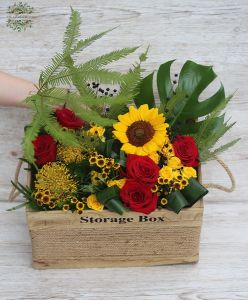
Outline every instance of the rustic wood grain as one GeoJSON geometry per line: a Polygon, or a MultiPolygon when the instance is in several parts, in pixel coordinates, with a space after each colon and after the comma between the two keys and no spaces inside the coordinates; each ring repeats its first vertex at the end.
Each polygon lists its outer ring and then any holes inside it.
{"type": "MultiPolygon", "coordinates": [[[[58,270],[41,271],[31,270],[31,248],[24,210],[12,213],[4,211],[11,206],[6,201],[10,187],[9,182],[13,175],[17,157],[21,156],[20,143],[24,125],[28,123],[28,111],[23,109],[1,108],[0,113],[0,191],[1,195],[0,212],[0,299],[153,299],[210,299],[248,299],[248,205],[247,171],[248,166],[247,141],[248,123],[247,119],[248,105],[247,65],[248,57],[248,2],[244,0],[212,0],[204,1],[188,0],[184,1],[174,0],[140,1],[136,0],[118,1],[109,0],[101,1],[76,0],[68,1],[53,0],[49,1],[27,1],[36,9],[33,18],[33,27],[22,33],[15,32],[6,27],[6,8],[13,2],[4,0],[0,4],[0,69],[36,82],[39,72],[61,45],[61,36],[67,23],[69,14],[69,5],[79,9],[83,16],[83,32],[87,35],[121,24],[117,29],[90,48],[82,58],[88,58],[104,52],[130,45],[151,45],[149,58],[145,65],[147,70],[155,69],[158,65],[166,60],[178,58],[174,69],[176,72],[186,59],[213,65],[228,93],[236,92],[227,114],[239,122],[222,142],[238,136],[242,137],[242,141],[231,150],[222,155],[222,159],[229,165],[237,180],[237,189],[232,195],[213,190],[205,199],[205,209],[200,251],[200,260],[198,264],[160,267],[117,269],[58,270]]],[[[212,162],[203,167],[203,181],[229,185],[228,178],[216,163],[212,162]]],[[[122,70],[127,70],[129,63],[138,57],[133,55],[115,65],[122,70]]],[[[205,93],[210,95],[219,83],[218,79],[205,93]]]]}

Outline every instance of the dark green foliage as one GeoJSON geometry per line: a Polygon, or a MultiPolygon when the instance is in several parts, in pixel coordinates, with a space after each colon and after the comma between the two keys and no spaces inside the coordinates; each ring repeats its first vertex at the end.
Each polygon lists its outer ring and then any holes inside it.
{"type": "Polygon", "coordinates": [[[221,113],[228,103],[230,98],[223,103],[218,107],[216,107],[214,111],[205,118],[205,119],[194,124],[195,127],[194,130],[192,128],[193,135],[195,139],[199,149],[200,155],[200,161],[206,161],[212,159],[214,159],[216,155],[226,150],[232,146],[241,139],[238,138],[218,147],[214,147],[224,134],[234,126],[237,122],[230,123],[229,120],[225,122],[225,113],[221,113]]]}
{"type": "MultiPolygon", "coordinates": [[[[174,136],[179,134],[190,135],[194,136],[200,151],[200,158],[202,162],[215,157],[215,155],[225,150],[235,144],[240,139],[236,139],[216,149],[213,148],[219,140],[235,123],[225,122],[223,111],[230,100],[226,98],[224,88],[222,84],[215,94],[203,101],[199,101],[199,96],[217,76],[211,66],[206,66],[198,64],[192,61],[186,61],[180,72],[177,87],[173,89],[172,79],[170,72],[171,66],[174,60],[161,64],[158,70],[156,79],[158,92],[160,99],[160,111],[166,115],[167,119],[171,126],[174,136]]],[[[139,86],[140,90],[136,102],[136,106],[146,103],[152,108],[154,105],[154,94],[153,90],[154,72],[143,79],[139,86]]]]}
{"type": "Polygon", "coordinates": [[[200,199],[208,193],[208,190],[203,186],[195,179],[194,178],[190,178],[189,180],[189,184],[182,190],[176,190],[169,194],[168,201],[168,205],[167,207],[172,210],[178,214],[181,210],[182,209],[186,207],[190,207],[193,205],[200,199]]]}
{"type": "Polygon", "coordinates": [[[12,184],[16,189],[18,191],[22,194],[27,201],[24,202],[16,206],[9,209],[8,210],[8,211],[12,211],[20,208],[24,206],[25,206],[37,211],[42,210],[44,210],[44,208],[37,205],[37,203],[34,197],[33,196],[33,192],[31,188],[23,186],[21,183],[14,183],[12,180],[11,182],[12,184]]]}
{"type": "Polygon", "coordinates": [[[151,88],[153,84],[153,77],[154,73],[152,73],[143,78],[143,79],[140,84],[140,92],[135,98],[135,103],[138,107],[143,104],[148,104],[149,108],[151,108],[155,107],[155,102],[154,98],[153,89],[151,88]]]}
{"type": "Polygon", "coordinates": [[[120,199],[119,192],[119,188],[116,186],[112,186],[100,191],[96,194],[96,196],[99,202],[101,203],[111,211],[117,212],[117,213],[122,215],[123,213],[127,211],[127,210],[124,206],[122,201],[120,199]]]}
{"type": "Polygon", "coordinates": [[[165,106],[168,101],[173,95],[173,86],[171,81],[170,70],[171,65],[174,61],[175,60],[171,60],[161,65],[160,66],[157,73],[157,86],[160,99],[161,103],[161,105],[165,106]]]}
{"type": "Polygon", "coordinates": [[[81,185],[85,184],[88,180],[90,183],[90,178],[89,174],[91,170],[89,164],[88,160],[85,160],[79,163],[71,163],[67,165],[68,168],[76,181],[81,185]]]}

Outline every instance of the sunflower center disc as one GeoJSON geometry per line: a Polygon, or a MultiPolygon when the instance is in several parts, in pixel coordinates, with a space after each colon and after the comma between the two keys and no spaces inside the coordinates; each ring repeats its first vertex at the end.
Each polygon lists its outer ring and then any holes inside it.
{"type": "Polygon", "coordinates": [[[139,147],[142,146],[151,140],[155,132],[152,126],[149,122],[144,121],[140,120],[142,121],[137,121],[130,125],[127,130],[127,133],[126,133],[130,143],[135,146],[139,147]]]}

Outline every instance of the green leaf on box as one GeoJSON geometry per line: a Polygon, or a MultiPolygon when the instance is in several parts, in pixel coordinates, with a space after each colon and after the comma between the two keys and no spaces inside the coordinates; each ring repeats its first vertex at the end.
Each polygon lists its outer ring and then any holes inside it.
{"type": "Polygon", "coordinates": [[[189,183],[181,192],[187,201],[190,205],[191,206],[193,205],[204,196],[208,193],[208,190],[195,179],[194,178],[190,178],[189,181],[189,183]]]}
{"type": "Polygon", "coordinates": [[[96,196],[99,202],[109,209],[111,211],[113,211],[121,215],[125,212],[127,211],[122,202],[120,199],[119,192],[119,188],[116,186],[111,186],[113,187],[109,187],[97,193],[96,196]]]}
{"type": "Polygon", "coordinates": [[[182,191],[177,190],[169,194],[168,199],[168,203],[167,207],[169,208],[178,214],[183,208],[188,206],[189,204],[188,202],[184,196],[181,192],[182,191]]]}

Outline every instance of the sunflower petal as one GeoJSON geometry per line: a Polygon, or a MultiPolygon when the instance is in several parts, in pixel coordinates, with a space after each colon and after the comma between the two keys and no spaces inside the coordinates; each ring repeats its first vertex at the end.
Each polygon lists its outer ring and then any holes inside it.
{"type": "Polygon", "coordinates": [[[153,137],[153,140],[151,140],[157,144],[157,145],[162,146],[163,146],[165,142],[167,137],[165,133],[164,132],[160,132],[156,131],[153,137]]]}
{"type": "Polygon", "coordinates": [[[149,122],[154,126],[162,124],[166,124],[163,122],[165,122],[165,118],[163,117],[155,117],[157,118],[150,119],[149,122]]]}
{"type": "Polygon", "coordinates": [[[133,122],[141,120],[140,115],[138,111],[134,106],[130,106],[129,109],[129,116],[132,122],[133,122]]]}
{"type": "Polygon", "coordinates": [[[113,128],[118,131],[122,132],[126,132],[127,130],[127,125],[121,122],[116,122],[118,123],[113,124],[113,128]]]}
{"type": "Polygon", "coordinates": [[[157,144],[153,142],[153,140],[149,142],[144,145],[143,146],[144,153],[145,152],[148,154],[155,152],[159,149],[158,148],[157,144]]]}
{"type": "Polygon", "coordinates": [[[153,126],[155,130],[160,131],[167,131],[165,130],[169,127],[165,125],[167,124],[163,123],[162,124],[156,125],[153,126]]]}
{"type": "Polygon", "coordinates": [[[149,154],[143,150],[143,147],[136,147],[136,154],[141,156],[145,156],[149,154]]]}
{"type": "Polygon", "coordinates": [[[140,115],[141,120],[142,120],[146,121],[149,115],[149,108],[147,104],[144,104],[140,106],[138,110],[140,115]]]}
{"type": "Polygon", "coordinates": [[[126,124],[124,125],[128,126],[132,124],[132,120],[130,118],[129,113],[127,113],[123,115],[119,115],[118,118],[120,122],[126,124]]]}
{"type": "Polygon", "coordinates": [[[147,121],[150,121],[158,118],[158,108],[153,108],[149,110],[149,114],[147,114],[147,121]]]}
{"type": "Polygon", "coordinates": [[[128,143],[128,139],[125,133],[123,132],[117,131],[113,131],[113,133],[117,139],[119,139],[121,143],[128,143]]]}
{"type": "Polygon", "coordinates": [[[129,143],[125,143],[124,145],[123,143],[121,150],[125,152],[126,153],[131,154],[135,154],[136,152],[136,147],[133,145],[129,143]]]}

